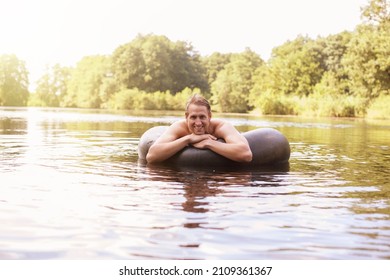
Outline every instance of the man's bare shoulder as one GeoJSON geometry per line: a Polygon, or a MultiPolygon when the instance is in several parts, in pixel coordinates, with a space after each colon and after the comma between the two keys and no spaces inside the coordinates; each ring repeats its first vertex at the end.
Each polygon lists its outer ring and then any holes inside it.
{"type": "Polygon", "coordinates": [[[217,137],[217,138],[221,138],[226,139],[226,137],[232,134],[238,133],[238,132],[232,124],[226,121],[219,119],[214,119],[212,123],[213,131],[213,135],[217,137]]]}
{"type": "Polygon", "coordinates": [[[169,130],[168,128],[169,133],[176,136],[177,137],[181,137],[185,135],[188,135],[189,133],[185,120],[179,120],[170,125],[169,130]]]}
{"type": "Polygon", "coordinates": [[[173,123],[172,123],[164,133],[157,139],[155,143],[163,143],[170,142],[189,134],[187,131],[185,124],[183,121],[177,121],[173,123]]]}
{"type": "Polygon", "coordinates": [[[210,122],[213,127],[217,127],[222,125],[226,123],[227,122],[221,119],[211,119],[211,120],[210,122]]]}
{"type": "Polygon", "coordinates": [[[211,125],[211,127],[214,133],[218,133],[218,132],[225,124],[229,124],[227,122],[221,119],[212,119],[210,123],[211,125]]]}

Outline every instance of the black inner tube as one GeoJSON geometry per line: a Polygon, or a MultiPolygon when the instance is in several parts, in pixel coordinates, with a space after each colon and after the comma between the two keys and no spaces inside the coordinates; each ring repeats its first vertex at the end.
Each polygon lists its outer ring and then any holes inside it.
{"type": "MultiPolygon", "coordinates": [[[[252,162],[246,163],[239,163],[226,158],[210,150],[197,149],[191,146],[186,147],[170,158],[164,161],[162,164],[166,164],[180,166],[196,167],[231,166],[249,166],[253,167],[260,166],[287,163],[290,157],[290,146],[286,137],[280,131],[270,128],[260,128],[243,133],[243,136],[248,140],[253,156],[252,162]]],[[[141,138],[138,147],[138,153],[140,161],[146,161],[146,156],[150,147],[154,142],[168,127],[166,126],[157,126],[146,131],[141,138]]],[[[223,141],[221,138],[217,141],[223,141]]]]}

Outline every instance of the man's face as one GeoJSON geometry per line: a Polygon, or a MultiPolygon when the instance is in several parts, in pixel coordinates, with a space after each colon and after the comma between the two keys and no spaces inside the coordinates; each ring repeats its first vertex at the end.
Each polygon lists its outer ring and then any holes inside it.
{"type": "Polygon", "coordinates": [[[186,119],[187,125],[190,131],[193,133],[198,135],[203,134],[209,133],[209,128],[211,116],[211,114],[207,109],[205,106],[192,104],[188,106],[188,110],[186,113],[186,119]]]}

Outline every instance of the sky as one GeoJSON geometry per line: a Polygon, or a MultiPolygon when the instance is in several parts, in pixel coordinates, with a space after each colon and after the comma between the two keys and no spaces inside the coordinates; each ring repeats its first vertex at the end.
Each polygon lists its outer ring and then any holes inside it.
{"type": "Polygon", "coordinates": [[[295,38],[299,35],[306,35],[314,39],[345,31],[353,31],[360,22],[360,8],[367,5],[368,0],[0,0],[0,54],[14,54],[21,60],[25,61],[30,75],[30,85],[34,83],[44,72],[46,66],[52,66],[57,63],[63,66],[73,66],[85,56],[92,55],[110,55],[119,46],[130,42],[139,34],[145,35],[150,33],[167,36],[171,41],[187,41],[202,55],[209,55],[215,52],[227,53],[244,51],[247,46],[257,53],[265,60],[269,58],[273,48],[295,38]]]}

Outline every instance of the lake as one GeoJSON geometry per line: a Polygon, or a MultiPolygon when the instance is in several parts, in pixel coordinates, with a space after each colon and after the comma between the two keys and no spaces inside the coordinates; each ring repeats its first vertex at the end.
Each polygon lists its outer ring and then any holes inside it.
{"type": "Polygon", "coordinates": [[[151,167],[138,162],[137,145],[143,132],[156,125],[167,125],[185,116],[180,112],[133,111],[20,108],[2,107],[0,113],[0,259],[208,259],[213,260],[236,259],[390,259],[390,187],[389,178],[390,156],[390,121],[371,122],[360,119],[313,119],[293,117],[262,117],[243,114],[215,114],[215,117],[227,119],[241,132],[263,127],[279,129],[290,141],[291,151],[289,166],[281,169],[264,167],[258,170],[186,169],[167,167],[151,167]]]}

